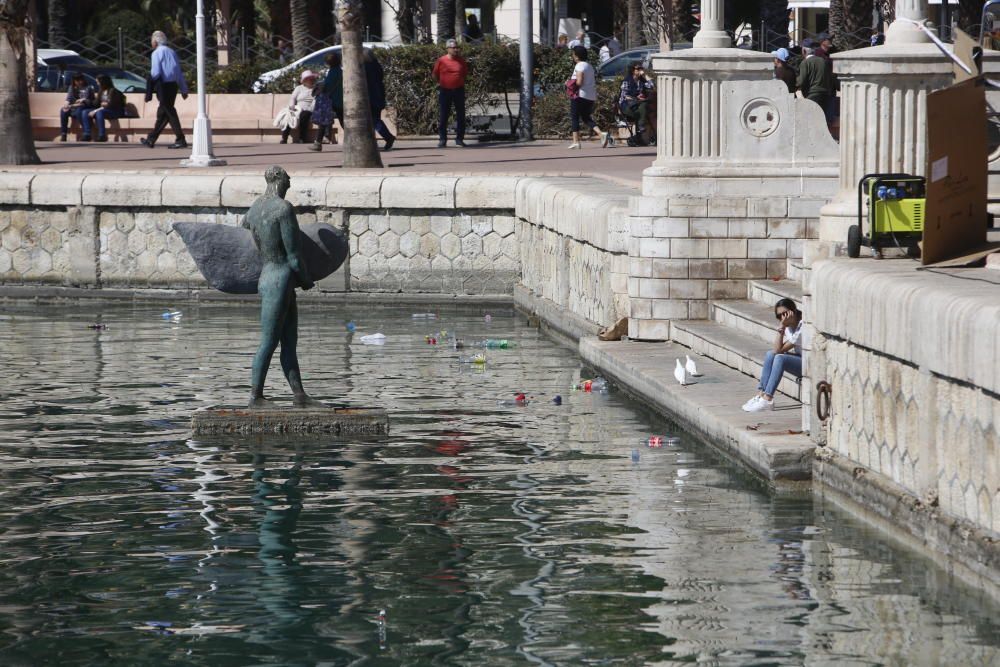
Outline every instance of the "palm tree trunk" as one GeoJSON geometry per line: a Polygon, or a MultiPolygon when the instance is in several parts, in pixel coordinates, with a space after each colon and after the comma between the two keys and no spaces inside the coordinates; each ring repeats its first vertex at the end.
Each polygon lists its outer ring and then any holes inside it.
{"type": "Polygon", "coordinates": [[[693,6],[691,0],[670,0],[673,4],[673,17],[672,38],[676,41],[691,41],[694,34],[694,16],[692,10],[693,6]]]}
{"type": "Polygon", "coordinates": [[[455,6],[455,37],[461,41],[463,36],[466,32],[467,28],[466,11],[466,4],[465,0],[454,0],[455,6]]]}
{"type": "Polygon", "coordinates": [[[344,159],[342,164],[346,168],[383,168],[375,140],[366,79],[363,65],[362,28],[364,17],[364,0],[338,0],[338,12],[342,51],[344,114],[343,122],[345,133],[343,148],[344,159]]]}
{"type": "Polygon", "coordinates": [[[33,141],[26,73],[26,52],[25,43],[28,0],[7,0],[0,4],[0,137],[5,138],[0,144],[0,164],[22,165],[40,163],[33,141]]]}
{"type": "Polygon", "coordinates": [[[66,0],[49,0],[48,5],[48,36],[49,48],[66,48],[67,44],[67,13],[68,15],[66,0]]]}
{"type": "Polygon", "coordinates": [[[289,0],[289,7],[290,13],[292,46],[295,59],[300,59],[310,54],[309,31],[308,27],[309,23],[307,0],[289,0]]]}
{"type": "Polygon", "coordinates": [[[628,0],[627,11],[628,41],[627,48],[632,48],[641,44],[643,37],[642,24],[643,26],[643,4],[642,0],[628,0]]]}
{"type": "Polygon", "coordinates": [[[830,7],[830,29],[836,48],[841,51],[859,48],[869,43],[870,37],[870,30],[873,14],[873,0],[831,0],[830,7]]]}
{"type": "Polygon", "coordinates": [[[437,38],[440,43],[455,36],[454,32],[455,24],[455,0],[439,0],[437,14],[437,38]]]}
{"type": "MultiPolygon", "coordinates": [[[[957,21],[957,25],[961,28],[967,30],[971,27],[978,25],[981,20],[981,16],[984,3],[984,0],[959,0],[959,7],[957,21]]],[[[978,34],[977,30],[974,34],[978,34]]]]}

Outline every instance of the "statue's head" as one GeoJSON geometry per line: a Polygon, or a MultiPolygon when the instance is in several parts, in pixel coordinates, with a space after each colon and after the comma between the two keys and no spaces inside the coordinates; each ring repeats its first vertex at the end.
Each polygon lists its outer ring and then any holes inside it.
{"type": "Polygon", "coordinates": [[[266,194],[275,194],[280,197],[284,197],[290,187],[290,178],[286,171],[280,166],[275,165],[268,168],[265,172],[265,179],[267,186],[266,194]]]}

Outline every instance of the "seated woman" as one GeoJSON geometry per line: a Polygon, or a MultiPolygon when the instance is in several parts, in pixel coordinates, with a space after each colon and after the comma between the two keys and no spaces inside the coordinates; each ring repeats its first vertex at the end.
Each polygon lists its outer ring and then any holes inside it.
{"type": "Polygon", "coordinates": [[[784,297],[775,304],[775,315],[779,322],[773,350],[767,352],[764,360],[762,372],[757,394],[743,405],[742,409],[747,412],[756,412],[774,409],[773,397],[784,373],[788,372],[795,377],[801,377],[802,371],[801,345],[802,321],[802,313],[798,310],[794,301],[784,297]]]}
{"type": "Polygon", "coordinates": [[[619,110],[624,117],[637,123],[636,124],[635,140],[630,140],[630,145],[648,145],[648,141],[645,137],[648,127],[650,108],[654,95],[654,85],[645,75],[644,66],[639,62],[635,62],[630,66],[629,70],[622,83],[618,103],[619,110]]]}
{"type": "Polygon", "coordinates": [[[111,79],[108,75],[102,74],[96,78],[100,87],[98,95],[99,106],[88,111],[85,116],[81,114],[81,123],[85,137],[90,135],[90,120],[94,121],[97,128],[97,142],[108,142],[106,132],[105,121],[111,119],[117,119],[125,116],[125,97],[123,93],[115,88],[111,79]]]}
{"type": "MultiPolygon", "coordinates": [[[[300,84],[293,91],[289,100],[288,109],[297,110],[298,115],[297,128],[297,137],[294,143],[307,143],[309,136],[309,130],[311,118],[314,110],[316,92],[316,85],[318,78],[317,74],[307,69],[300,76],[300,84]]],[[[282,132],[280,143],[286,144],[293,128],[286,126],[282,132]]]]}

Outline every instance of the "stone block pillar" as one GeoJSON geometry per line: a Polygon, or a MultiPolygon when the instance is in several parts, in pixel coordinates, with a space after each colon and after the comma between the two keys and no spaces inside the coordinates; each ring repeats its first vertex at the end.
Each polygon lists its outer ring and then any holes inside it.
{"type": "Polygon", "coordinates": [[[816,103],[790,96],[784,83],[773,79],[773,59],[767,54],[732,48],[694,48],[682,51],[659,53],[653,60],[659,94],[657,160],[644,171],[642,196],[633,198],[630,207],[629,337],[651,340],[669,339],[671,320],[708,318],[711,299],[746,299],[748,280],[784,276],[787,257],[801,257],[804,239],[815,236],[819,208],[836,192],[837,146],[828,132],[822,110],[816,103]]]}
{"type": "Polygon", "coordinates": [[[899,0],[896,4],[897,20],[887,28],[886,45],[855,50],[833,55],[835,71],[841,82],[841,124],[840,157],[841,169],[837,197],[821,211],[820,240],[807,251],[807,262],[814,258],[840,254],[845,250],[848,228],[857,221],[857,191],[859,180],[868,173],[900,172],[923,175],[927,156],[926,135],[926,93],[951,85],[953,81],[952,64],[912,21],[927,22],[927,0],[899,0]]]}

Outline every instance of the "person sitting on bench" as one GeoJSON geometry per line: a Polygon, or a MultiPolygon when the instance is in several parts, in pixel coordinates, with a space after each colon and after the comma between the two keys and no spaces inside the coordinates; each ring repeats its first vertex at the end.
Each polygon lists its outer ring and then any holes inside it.
{"type": "Polygon", "coordinates": [[[97,128],[97,142],[107,142],[105,120],[122,118],[125,114],[125,97],[123,93],[114,87],[112,80],[107,74],[101,74],[96,78],[100,87],[99,98],[99,106],[81,115],[81,122],[85,136],[90,135],[90,121],[93,120],[97,128]]]}
{"type": "Polygon", "coordinates": [[[75,73],[72,77],[70,86],[67,92],[65,105],[60,109],[60,141],[67,141],[69,125],[74,118],[79,121],[83,130],[82,141],[91,141],[89,122],[84,117],[95,105],[96,96],[93,87],[87,84],[86,79],[82,73],[75,73]]]}
{"type": "Polygon", "coordinates": [[[637,145],[644,146],[649,144],[644,136],[648,126],[649,106],[652,100],[654,84],[646,78],[643,65],[639,62],[635,62],[630,67],[628,73],[624,78],[621,87],[618,103],[619,109],[623,117],[636,123],[635,137],[629,141],[630,145],[637,145]]]}

